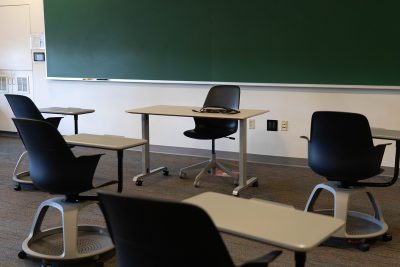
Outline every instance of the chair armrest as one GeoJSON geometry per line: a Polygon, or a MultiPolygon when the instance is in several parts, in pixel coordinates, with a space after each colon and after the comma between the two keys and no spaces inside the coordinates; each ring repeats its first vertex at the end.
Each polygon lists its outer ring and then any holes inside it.
{"type": "Polygon", "coordinates": [[[60,122],[60,120],[64,117],[47,117],[49,118],[44,119],[55,127],[58,128],[58,126],[60,122]]]}
{"type": "Polygon", "coordinates": [[[243,264],[241,267],[263,267],[268,266],[268,264],[277,258],[282,252],[283,251],[277,250],[275,251],[269,252],[269,253],[256,259],[243,264]]]}
{"type": "MultiPolygon", "coordinates": [[[[86,164],[91,166],[89,167],[88,165],[88,171],[93,171],[93,173],[91,173],[90,177],[93,177],[94,175],[95,170],[97,166],[101,156],[105,154],[103,153],[100,154],[89,155],[85,155],[79,157],[79,158],[83,164],[86,164]]],[[[97,181],[100,179],[95,180],[98,182],[93,181],[93,178],[92,180],[92,184],[94,189],[97,189],[106,186],[110,185],[115,184],[119,181],[115,180],[113,180],[105,179],[101,181],[97,181]]]]}
{"type": "Polygon", "coordinates": [[[385,146],[393,144],[391,143],[382,143],[384,144],[379,144],[375,146],[376,148],[381,147],[387,147],[385,146]]]}
{"type": "Polygon", "coordinates": [[[308,140],[306,141],[308,142],[311,140],[306,136],[300,136],[300,138],[308,140]]]}
{"type": "Polygon", "coordinates": [[[95,154],[93,155],[84,155],[80,156],[77,158],[78,162],[78,169],[83,175],[81,176],[85,177],[88,177],[88,179],[92,180],[97,166],[101,156],[105,154],[95,154]]]}

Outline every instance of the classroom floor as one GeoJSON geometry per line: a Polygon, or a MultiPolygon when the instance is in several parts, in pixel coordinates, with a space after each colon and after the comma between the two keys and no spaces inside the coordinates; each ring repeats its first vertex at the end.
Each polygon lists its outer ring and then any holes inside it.
{"type": "MultiPolygon", "coordinates": [[[[11,176],[18,158],[24,149],[19,139],[14,137],[0,136],[0,249],[0,266],[40,266],[40,262],[29,259],[22,260],[17,257],[23,241],[28,235],[36,209],[43,200],[53,197],[47,193],[24,187],[20,192],[14,191],[11,176]]],[[[123,194],[130,195],[155,196],[161,198],[176,200],[181,200],[205,191],[212,191],[230,194],[234,187],[232,179],[228,177],[205,177],[199,189],[193,186],[194,173],[189,173],[188,178],[182,180],[178,176],[179,168],[202,161],[196,157],[155,154],[151,155],[151,167],[168,166],[170,171],[169,177],[158,174],[145,179],[142,186],[136,186],[132,181],[132,177],[140,172],[141,166],[140,152],[132,151],[127,151],[124,156],[124,185],[123,194]]],[[[328,246],[319,246],[307,254],[307,266],[400,266],[400,184],[398,183],[391,187],[374,189],[375,195],[382,207],[384,217],[389,226],[389,231],[394,239],[390,242],[376,241],[368,252],[363,252],[351,247],[340,248],[328,246]]],[[[248,169],[249,175],[259,177],[259,188],[250,187],[241,193],[241,197],[246,198],[254,197],[291,205],[299,209],[303,209],[313,186],[325,180],[307,168],[249,163],[248,169]]],[[[257,257],[277,248],[267,245],[224,234],[223,238],[236,264],[240,264],[246,261],[257,257]]],[[[76,155],[100,152],[107,154],[102,157],[98,166],[95,177],[100,178],[109,178],[116,177],[117,167],[116,153],[91,149],[85,149],[76,147],[72,149],[76,155]]],[[[104,225],[104,221],[100,212],[95,205],[83,212],[79,221],[85,223],[95,223],[104,225]]],[[[269,266],[294,266],[294,253],[284,250],[283,254],[269,266]]],[[[52,227],[59,224],[58,213],[51,211],[45,221],[45,226],[52,227]]],[[[104,258],[106,267],[116,266],[115,255],[108,255],[104,258]]],[[[332,199],[326,194],[321,194],[322,201],[318,207],[328,207],[332,199]]],[[[363,201],[355,198],[353,204],[355,208],[367,211],[363,201]]],[[[111,185],[102,190],[116,192],[116,185],[111,185]]],[[[78,266],[94,266],[88,263],[78,266]]]]}

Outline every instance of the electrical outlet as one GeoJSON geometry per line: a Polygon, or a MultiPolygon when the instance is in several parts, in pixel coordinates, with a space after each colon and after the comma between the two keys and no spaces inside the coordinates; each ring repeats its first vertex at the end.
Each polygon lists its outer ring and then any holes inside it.
{"type": "Polygon", "coordinates": [[[250,119],[249,122],[249,129],[255,129],[255,119],[250,119]]]}
{"type": "Polygon", "coordinates": [[[267,131],[278,131],[278,121],[276,120],[267,120],[267,131]]]}
{"type": "Polygon", "coordinates": [[[288,131],[288,121],[281,121],[281,131],[288,131]]]}

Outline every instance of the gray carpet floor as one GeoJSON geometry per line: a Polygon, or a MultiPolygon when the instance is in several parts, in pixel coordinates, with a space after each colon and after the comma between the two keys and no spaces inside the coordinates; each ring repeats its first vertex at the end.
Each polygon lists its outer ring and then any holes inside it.
{"type": "MultiPolygon", "coordinates": [[[[23,241],[28,235],[36,209],[43,200],[53,197],[47,193],[25,187],[19,192],[13,190],[12,173],[18,158],[24,149],[19,139],[14,137],[0,136],[0,266],[40,266],[40,261],[29,259],[22,260],[17,257],[23,241]]],[[[151,196],[179,201],[202,192],[211,191],[230,194],[234,187],[232,179],[228,177],[215,177],[211,176],[204,178],[200,188],[193,187],[193,178],[195,173],[189,173],[188,178],[182,180],[178,176],[179,168],[205,160],[196,157],[160,154],[151,154],[151,167],[168,166],[171,175],[167,176],[159,174],[146,178],[142,186],[136,186],[132,181],[133,176],[140,173],[141,167],[140,151],[126,151],[124,159],[124,184],[123,195],[151,196]]],[[[382,207],[384,217],[389,226],[389,231],[393,237],[391,242],[375,241],[369,252],[362,252],[350,246],[343,247],[319,246],[307,254],[307,266],[400,266],[400,187],[398,183],[388,188],[374,188],[375,195],[382,207]]],[[[259,177],[259,188],[250,187],[241,193],[241,197],[246,198],[254,197],[291,205],[299,209],[303,209],[310,193],[315,185],[325,180],[314,173],[308,168],[249,163],[248,168],[249,175],[259,177]]],[[[239,264],[262,255],[276,248],[268,245],[224,234],[222,236],[235,263],[239,264]]],[[[117,167],[116,153],[92,149],[76,147],[72,149],[76,155],[96,153],[106,153],[100,161],[95,175],[96,179],[116,177],[117,167]]],[[[92,223],[105,226],[103,216],[95,205],[82,212],[79,220],[83,223],[92,223]]],[[[294,253],[283,249],[283,253],[271,266],[294,266],[294,253]]],[[[44,227],[51,227],[58,226],[60,221],[58,212],[50,210],[44,222],[44,227]]],[[[365,198],[353,199],[352,205],[354,209],[370,212],[365,198]]],[[[326,208],[333,204],[330,195],[322,193],[320,202],[317,207],[326,208]]],[[[106,267],[116,266],[115,254],[103,257],[106,267]]],[[[105,191],[116,192],[116,184],[104,188],[105,191]]],[[[77,266],[94,266],[90,263],[84,263],[77,266]]]]}

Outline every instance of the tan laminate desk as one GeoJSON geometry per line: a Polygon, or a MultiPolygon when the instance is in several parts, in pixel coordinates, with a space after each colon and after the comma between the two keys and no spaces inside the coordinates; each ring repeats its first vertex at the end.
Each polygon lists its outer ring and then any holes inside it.
{"type": "Polygon", "coordinates": [[[95,110],[91,109],[86,109],[70,107],[65,108],[61,107],[51,107],[47,108],[43,108],[39,109],[41,113],[55,114],[68,115],[73,115],[74,117],[74,130],[75,134],[78,134],[78,115],[86,114],[95,112],[95,110]]]}
{"type": "Polygon", "coordinates": [[[128,138],[120,136],[108,135],[103,135],[85,134],[80,134],[65,136],[64,137],[67,143],[73,145],[104,149],[109,150],[113,150],[117,151],[118,165],[118,192],[122,192],[123,186],[123,150],[134,147],[147,144],[147,141],[142,139],[136,139],[128,138]]]}
{"type": "Polygon", "coordinates": [[[204,113],[194,112],[193,109],[197,110],[201,109],[198,107],[178,106],[159,105],[155,106],[152,106],[127,110],[126,112],[133,114],[142,114],[142,138],[148,140],[147,144],[143,146],[142,160],[143,168],[143,174],[134,177],[133,180],[137,185],[141,185],[142,181],[145,177],[161,171],[167,171],[167,167],[161,167],[150,171],[149,163],[149,115],[173,116],[184,117],[197,117],[221,119],[235,119],[239,120],[239,141],[240,145],[239,152],[239,185],[234,189],[232,194],[238,196],[240,191],[253,184],[257,183],[257,177],[252,177],[247,180],[247,119],[259,115],[269,112],[266,110],[240,109],[240,113],[234,114],[208,113],[204,113]]]}
{"type": "Polygon", "coordinates": [[[187,199],[183,201],[200,207],[207,212],[219,230],[223,232],[258,241],[293,251],[295,252],[296,266],[304,266],[306,258],[306,252],[319,245],[345,224],[342,220],[318,214],[301,211],[281,204],[268,201],[239,198],[214,192],[207,192],[187,199]]]}

